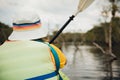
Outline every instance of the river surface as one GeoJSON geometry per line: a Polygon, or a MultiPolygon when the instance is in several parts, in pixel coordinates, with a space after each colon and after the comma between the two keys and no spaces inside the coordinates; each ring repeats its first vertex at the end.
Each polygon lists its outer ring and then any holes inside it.
{"type": "MultiPolygon", "coordinates": [[[[105,58],[102,52],[100,54],[100,50],[99,52],[94,52],[92,51],[97,49],[93,46],[81,45],[76,47],[72,45],[70,45],[66,47],[62,47],[62,49],[67,58],[67,64],[64,68],[63,71],[70,79],[71,80],[110,80],[107,76],[107,72],[108,73],[105,69],[106,69],[105,63],[106,65],[105,58]]],[[[120,80],[120,56],[116,56],[118,57],[118,60],[114,61],[112,65],[113,69],[113,79],[110,79],[113,80],[120,80]]]]}

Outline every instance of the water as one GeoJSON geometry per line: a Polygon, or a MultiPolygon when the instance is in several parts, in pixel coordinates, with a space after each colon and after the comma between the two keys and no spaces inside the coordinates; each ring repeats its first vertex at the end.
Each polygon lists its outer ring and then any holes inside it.
{"type": "MultiPolygon", "coordinates": [[[[100,53],[94,52],[94,53],[91,51],[96,50],[96,48],[92,46],[83,45],[81,46],[76,47],[72,45],[68,45],[70,46],[67,46],[67,48],[63,47],[62,49],[65,54],[67,58],[67,64],[64,68],[63,71],[70,79],[71,80],[110,80],[108,79],[107,79],[106,74],[107,76],[107,72],[104,70],[106,69],[105,64],[105,58],[103,54],[99,52],[100,53]]],[[[114,79],[112,80],[120,80],[120,60],[118,60],[114,62],[113,65],[113,73],[114,79]]]]}

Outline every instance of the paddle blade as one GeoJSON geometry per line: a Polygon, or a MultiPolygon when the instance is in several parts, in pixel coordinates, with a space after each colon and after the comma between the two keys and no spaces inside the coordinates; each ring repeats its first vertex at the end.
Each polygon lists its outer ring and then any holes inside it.
{"type": "Polygon", "coordinates": [[[94,0],[80,0],[79,2],[78,9],[76,15],[80,12],[81,12],[87,8],[87,7],[91,5],[94,0]]]}

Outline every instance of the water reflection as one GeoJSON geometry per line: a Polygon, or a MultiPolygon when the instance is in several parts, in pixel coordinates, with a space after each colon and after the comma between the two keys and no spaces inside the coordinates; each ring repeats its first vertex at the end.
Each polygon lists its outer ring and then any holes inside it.
{"type": "MultiPolygon", "coordinates": [[[[69,45],[66,47],[65,48],[65,44],[62,49],[66,56],[68,61],[66,66],[63,70],[69,77],[72,80],[108,80],[106,76],[107,74],[105,64],[105,57],[99,52],[95,53],[92,51],[97,49],[96,48],[92,46],[83,45],[79,46],[69,45]]],[[[120,69],[119,67],[120,65],[118,65],[118,61],[117,61],[113,63],[113,66],[114,78],[117,78],[113,80],[120,80],[120,69]]]]}

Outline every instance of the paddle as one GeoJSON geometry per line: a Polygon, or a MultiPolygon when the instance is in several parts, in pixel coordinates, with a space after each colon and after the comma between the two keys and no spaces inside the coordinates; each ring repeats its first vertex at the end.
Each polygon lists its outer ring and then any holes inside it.
{"type": "Polygon", "coordinates": [[[87,8],[94,0],[80,0],[79,3],[78,8],[75,14],[74,13],[71,17],[70,16],[68,20],[62,27],[56,34],[50,41],[49,44],[50,42],[50,44],[54,42],[54,41],[60,34],[68,24],[72,21],[75,16],[77,16],[78,13],[81,12],[87,8]]]}

